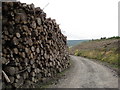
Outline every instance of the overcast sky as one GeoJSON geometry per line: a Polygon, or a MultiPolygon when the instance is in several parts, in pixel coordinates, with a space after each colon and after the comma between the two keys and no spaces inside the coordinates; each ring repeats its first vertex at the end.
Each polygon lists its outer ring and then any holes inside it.
{"type": "Polygon", "coordinates": [[[97,39],[101,37],[106,37],[117,36],[118,34],[118,1],[120,1],[120,0],[20,0],[18,1],[24,2],[29,4],[32,3],[36,6],[34,7],[41,7],[42,10],[45,7],[44,11],[47,15],[47,17],[51,17],[52,19],[56,19],[57,23],[60,24],[60,27],[64,35],[66,35],[68,40],[72,40],[89,39],[97,39]],[[49,3],[49,4],[46,8],[45,6],[49,3]]]}

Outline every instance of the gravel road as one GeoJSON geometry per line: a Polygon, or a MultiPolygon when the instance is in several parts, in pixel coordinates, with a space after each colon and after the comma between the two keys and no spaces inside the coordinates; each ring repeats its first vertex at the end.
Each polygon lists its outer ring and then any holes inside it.
{"type": "Polygon", "coordinates": [[[88,59],[82,57],[72,56],[71,57],[73,64],[69,71],[67,72],[65,77],[60,79],[56,85],[55,84],[50,87],[52,88],[118,88],[118,77],[114,74],[116,73],[114,73],[108,68],[102,65],[88,59]]]}

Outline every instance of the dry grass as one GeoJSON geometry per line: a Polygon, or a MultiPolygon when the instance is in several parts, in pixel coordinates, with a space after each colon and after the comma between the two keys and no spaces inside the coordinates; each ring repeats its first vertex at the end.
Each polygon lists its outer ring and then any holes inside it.
{"type": "Polygon", "coordinates": [[[119,47],[120,43],[120,39],[115,39],[113,40],[104,40],[92,41],[81,43],[81,44],[74,47],[70,48],[70,54],[73,54],[77,56],[81,56],[93,59],[96,59],[101,61],[106,62],[115,66],[118,66],[118,61],[120,61],[120,59],[118,58],[120,51],[119,47]]]}

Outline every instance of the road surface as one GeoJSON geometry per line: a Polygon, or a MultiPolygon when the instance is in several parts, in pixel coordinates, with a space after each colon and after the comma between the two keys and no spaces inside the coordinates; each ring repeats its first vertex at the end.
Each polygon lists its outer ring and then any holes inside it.
{"type": "Polygon", "coordinates": [[[73,64],[69,71],[68,71],[66,76],[65,77],[65,78],[60,79],[57,84],[52,85],[51,88],[118,88],[118,77],[114,75],[116,74],[114,73],[108,68],[102,65],[88,59],[80,57],[75,56],[71,56],[71,57],[73,64]]]}

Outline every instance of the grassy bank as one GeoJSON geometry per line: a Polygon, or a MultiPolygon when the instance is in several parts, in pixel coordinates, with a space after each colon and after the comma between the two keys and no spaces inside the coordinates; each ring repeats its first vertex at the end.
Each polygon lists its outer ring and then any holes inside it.
{"type": "Polygon", "coordinates": [[[118,63],[118,53],[115,52],[115,49],[109,51],[99,50],[80,50],[82,51],[77,50],[75,54],[77,56],[81,56],[86,57],[91,59],[95,59],[106,62],[113,65],[113,66],[117,67],[118,63]]]}
{"type": "Polygon", "coordinates": [[[76,46],[72,48],[70,48],[70,53],[75,55],[77,56],[81,56],[86,57],[92,59],[100,60],[100,61],[109,63],[110,64],[115,67],[116,67],[120,66],[117,64],[120,63],[119,56],[120,49],[119,49],[118,45],[120,45],[120,42],[119,41],[120,39],[113,39],[111,40],[101,40],[91,41],[83,43],[80,43],[82,44],[76,46]]]}

